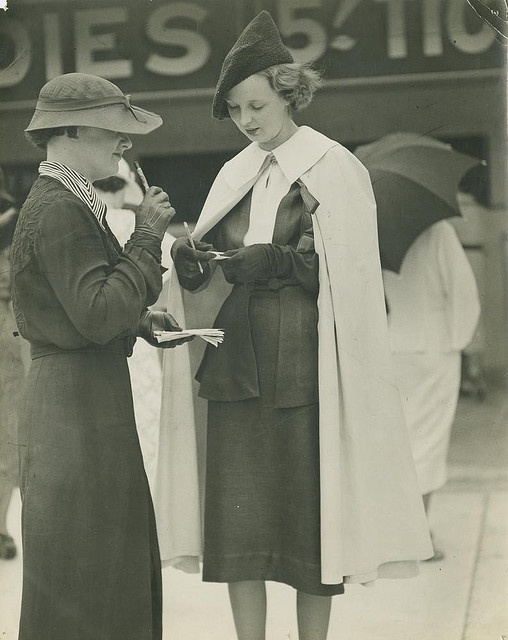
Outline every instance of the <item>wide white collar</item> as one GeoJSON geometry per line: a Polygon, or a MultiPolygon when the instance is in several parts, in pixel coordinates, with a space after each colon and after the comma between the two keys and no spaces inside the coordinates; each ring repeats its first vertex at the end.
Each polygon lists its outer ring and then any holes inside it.
{"type": "Polygon", "coordinates": [[[316,163],[331,147],[336,146],[337,142],[307,126],[301,126],[292,137],[271,152],[261,149],[257,143],[252,143],[223,166],[222,174],[226,182],[233,190],[237,190],[254,178],[259,171],[267,155],[271,153],[275,156],[280,168],[291,185],[316,163]]]}

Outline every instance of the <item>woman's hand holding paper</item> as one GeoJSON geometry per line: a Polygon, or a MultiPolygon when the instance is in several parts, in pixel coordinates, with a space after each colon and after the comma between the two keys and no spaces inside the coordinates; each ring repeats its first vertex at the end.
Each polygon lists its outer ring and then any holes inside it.
{"type": "Polygon", "coordinates": [[[152,311],[146,310],[142,315],[138,324],[137,335],[147,341],[150,345],[161,348],[172,348],[194,339],[188,336],[184,338],[161,343],[156,338],[155,333],[163,331],[181,331],[181,328],[172,315],[166,312],[158,311],[152,311]]]}

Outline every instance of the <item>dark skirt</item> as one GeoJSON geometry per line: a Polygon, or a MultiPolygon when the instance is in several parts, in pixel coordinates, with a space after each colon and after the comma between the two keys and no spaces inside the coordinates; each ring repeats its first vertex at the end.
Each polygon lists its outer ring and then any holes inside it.
{"type": "Polygon", "coordinates": [[[121,347],[106,347],[76,352],[61,352],[34,359],[28,376],[26,398],[20,415],[19,434],[21,460],[22,520],[24,561],[23,590],[19,640],[161,640],[161,573],[153,509],[135,425],[127,363],[121,347]]]}
{"type": "Polygon", "coordinates": [[[275,408],[275,379],[277,368],[279,313],[279,296],[277,291],[254,291],[251,297],[249,317],[258,370],[260,397],[236,402],[209,401],[205,506],[205,537],[203,567],[204,581],[223,582],[267,580],[285,583],[303,592],[316,595],[331,595],[343,593],[343,585],[322,585],[320,578],[320,495],[318,403],[291,408],[275,408]]]}

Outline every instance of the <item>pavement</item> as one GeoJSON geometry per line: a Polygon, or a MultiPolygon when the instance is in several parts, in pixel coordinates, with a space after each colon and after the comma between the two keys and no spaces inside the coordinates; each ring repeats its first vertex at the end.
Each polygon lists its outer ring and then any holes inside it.
{"type": "MultiPolygon", "coordinates": [[[[449,479],[446,485],[434,495],[430,516],[431,526],[437,544],[446,554],[444,561],[422,563],[419,576],[408,580],[381,580],[372,588],[355,585],[347,586],[345,595],[334,598],[328,640],[508,640],[508,391],[498,385],[491,389],[483,402],[470,398],[461,398],[453,429],[449,457],[449,479]]],[[[226,589],[224,585],[202,583],[199,576],[185,574],[170,568],[164,570],[164,640],[236,640],[226,589]]],[[[0,640],[16,640],[20,601],[22,556],[10,561],[0,561],[0,640]]],[[[297,640],[294,590],[284,585],[268,583],[268,640],[297,640]]],[[[20,499],[17,493],[11,503],[9,522],[11,534],[20,541],[20,499]]]]}

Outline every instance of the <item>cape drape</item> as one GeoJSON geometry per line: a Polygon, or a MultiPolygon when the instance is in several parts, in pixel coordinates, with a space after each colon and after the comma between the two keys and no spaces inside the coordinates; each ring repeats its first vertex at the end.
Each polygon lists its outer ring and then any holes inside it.
{"type": "MultiPolygon", "coordinates": [[[[433,552],[402,411],[399,393],[393,382],[377,236],[376,209],[368,172],[358,160],[338,143],[309,128],[300,127],[301,150],[296,177],[319,203],[313,218],[315,248],[320,260],[320,289],[318,301],[321,498],[321,558],[323,583],[368,582],[379,577],[407,577],[416,573],[416,561],[430,557],[433,552]]],[[[195,342],[165,352],[160,440],[155,502],[163,564],[197,572],[201,553],[200,470],[204,462],[203,435],[206,425],[206,401],[196,397],[197,385],[192,379],[204,347],[195,342]]],[[[198,240],[221,219],[253,186],[262,162],[258,145],[252,143],[222,168],[208,196],[193,235],[198,240]]],[[[167,307],[182,325],[191,328],[211,326],[231,286],[224,279],[218,267],[206,288],[194,294],[181,290],[175,273],[171,274],[167,307]]]]}

